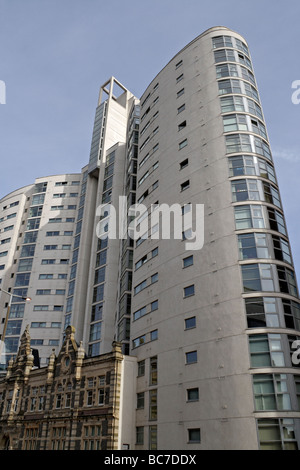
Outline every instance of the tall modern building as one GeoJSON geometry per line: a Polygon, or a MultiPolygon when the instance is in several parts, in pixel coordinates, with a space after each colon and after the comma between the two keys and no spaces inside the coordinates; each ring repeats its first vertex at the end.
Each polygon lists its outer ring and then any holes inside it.
{"type": "MultiPolygon", "coordinates": [[[[31,335],[41,357],[46,360],[49,343],[62,344],[66,327],[72,324],[89,357],[108,353],[114,340],[122,343],[123,354],[137,357],[136,378],[135,441],[129,444],[133,449],[298,449],[300,445],[300,378],[296,343],[300,338],[300,302],[288,234],[262,108],[248,46],[243,36],[224,27],[214,27],[203,33],[181,50],[156,76],[139,100],[113,77],[101,87],[96,113],[89,161],[80,174],[45,178],[2,199],[1,240],[2,286],[6,291],[33,298],[29,305],[14,299],[7,322],[5,343],[8,356],[15,353],[19,338],[29,321],[31,335]],[[175,237],[175,227],[168,240],[161,235],[162,222],[176,218],[175,206],[190,222],[181,227],[180,237],[175,237]],[[197,249],[187,241],[203,236],[195,230],[199,226],[196,207],[204,207],[204,243],[197,249]],[[127,209],[134,204],[140,205],[137,221],[138,238],[130,236],[123,221],[132,223],[132,213],[127,209]],[[57,201],[57,184],[61,184],[65,196],[57,201]],[[8,232],[12,222],[6,218],[16,211],[15,226],[8,232]],[[77,185],[76,197],[70,199],[73,185],[77,185]],[[51,328],[52,323],[62,326],[57,330],[51,328]],[[49,293],[37,297],[42,289],[49,293]],[[12,204],[18,201],[17,212],[12,204]]],[[[0,299],[4,319],[6,298],[3,292],[0,299]]]]}

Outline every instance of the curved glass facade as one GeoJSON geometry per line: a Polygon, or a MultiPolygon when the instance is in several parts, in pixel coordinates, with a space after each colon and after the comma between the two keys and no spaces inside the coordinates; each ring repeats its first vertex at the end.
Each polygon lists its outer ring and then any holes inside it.
{"type": "Polygon", "coordinates": [[[248,330],[250,364],[260,449],[298,449],[300,433],[298,414],[300,410],[299,389],[300,378],[298,361],[295,352],[300,333],[300,302],[291,253],[274,166],[250,56],[246,45],[238,44],[235,38],[228,36],[219,36],[212,39],[222,115],[235,221],[244,299],[248,330]],[[295,411],[295,419],[291,415],[291,411],[295,411]],[[283,412],[290,412],[285,417],[283,412]]]}

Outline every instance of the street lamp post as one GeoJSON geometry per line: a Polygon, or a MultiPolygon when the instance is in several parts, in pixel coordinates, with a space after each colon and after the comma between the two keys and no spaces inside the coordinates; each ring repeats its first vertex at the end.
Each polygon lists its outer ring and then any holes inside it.
{"type": "Polygon", "coordinates": [[[0,346],[0,358],[1,360],[3,346],[4,344],[7,326],[13,297],[15,297],[22,298],[20,299],[27,301],[25,302],[30,302],[32,298],[28,297],[20,296],[7,291],[1,288],[0,287],[0,291],[10,296],[9,301],[6,316],[5,315],[5,320],[3,330],[1,337],[0,346]]]}

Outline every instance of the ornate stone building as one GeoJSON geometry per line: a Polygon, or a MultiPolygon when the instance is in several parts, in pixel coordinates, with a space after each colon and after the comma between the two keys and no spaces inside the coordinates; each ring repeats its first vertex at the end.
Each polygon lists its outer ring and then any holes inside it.
{"type": "Polygon", "coordinates": [[[75,329],[70,326],[66,329],[64,343],[57,357],[52,353],[47,367],[40,368],[34,367],[34,358],[30,344],[29,327],[24,330],[16,359],[10,361],[6,377],[0,381],[0,449],[21,450],[111,450],[133,447],[131,431],[127,423],[120,419],[120,411],[123,405],[131,407],[134,394],[131,389],[131,398],[124,389],[127,379],[133,384],[132,376],[135,372],[135,358],[123,357],[119,343],[113,343],[112,352],[88,359],[81,344],[77,344],[74,339],[75,329]]]}

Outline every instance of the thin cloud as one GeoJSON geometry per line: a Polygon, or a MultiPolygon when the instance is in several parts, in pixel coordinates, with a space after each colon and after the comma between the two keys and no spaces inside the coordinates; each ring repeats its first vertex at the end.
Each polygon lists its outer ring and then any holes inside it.
{"type": "Polygon", "coordinates": [[[274,158],[277,159],[279,159],[287,161],[294,163],[300,163],[300,150],[299,152],[291,149],[274,149],[272,153],[274,158]]]}

